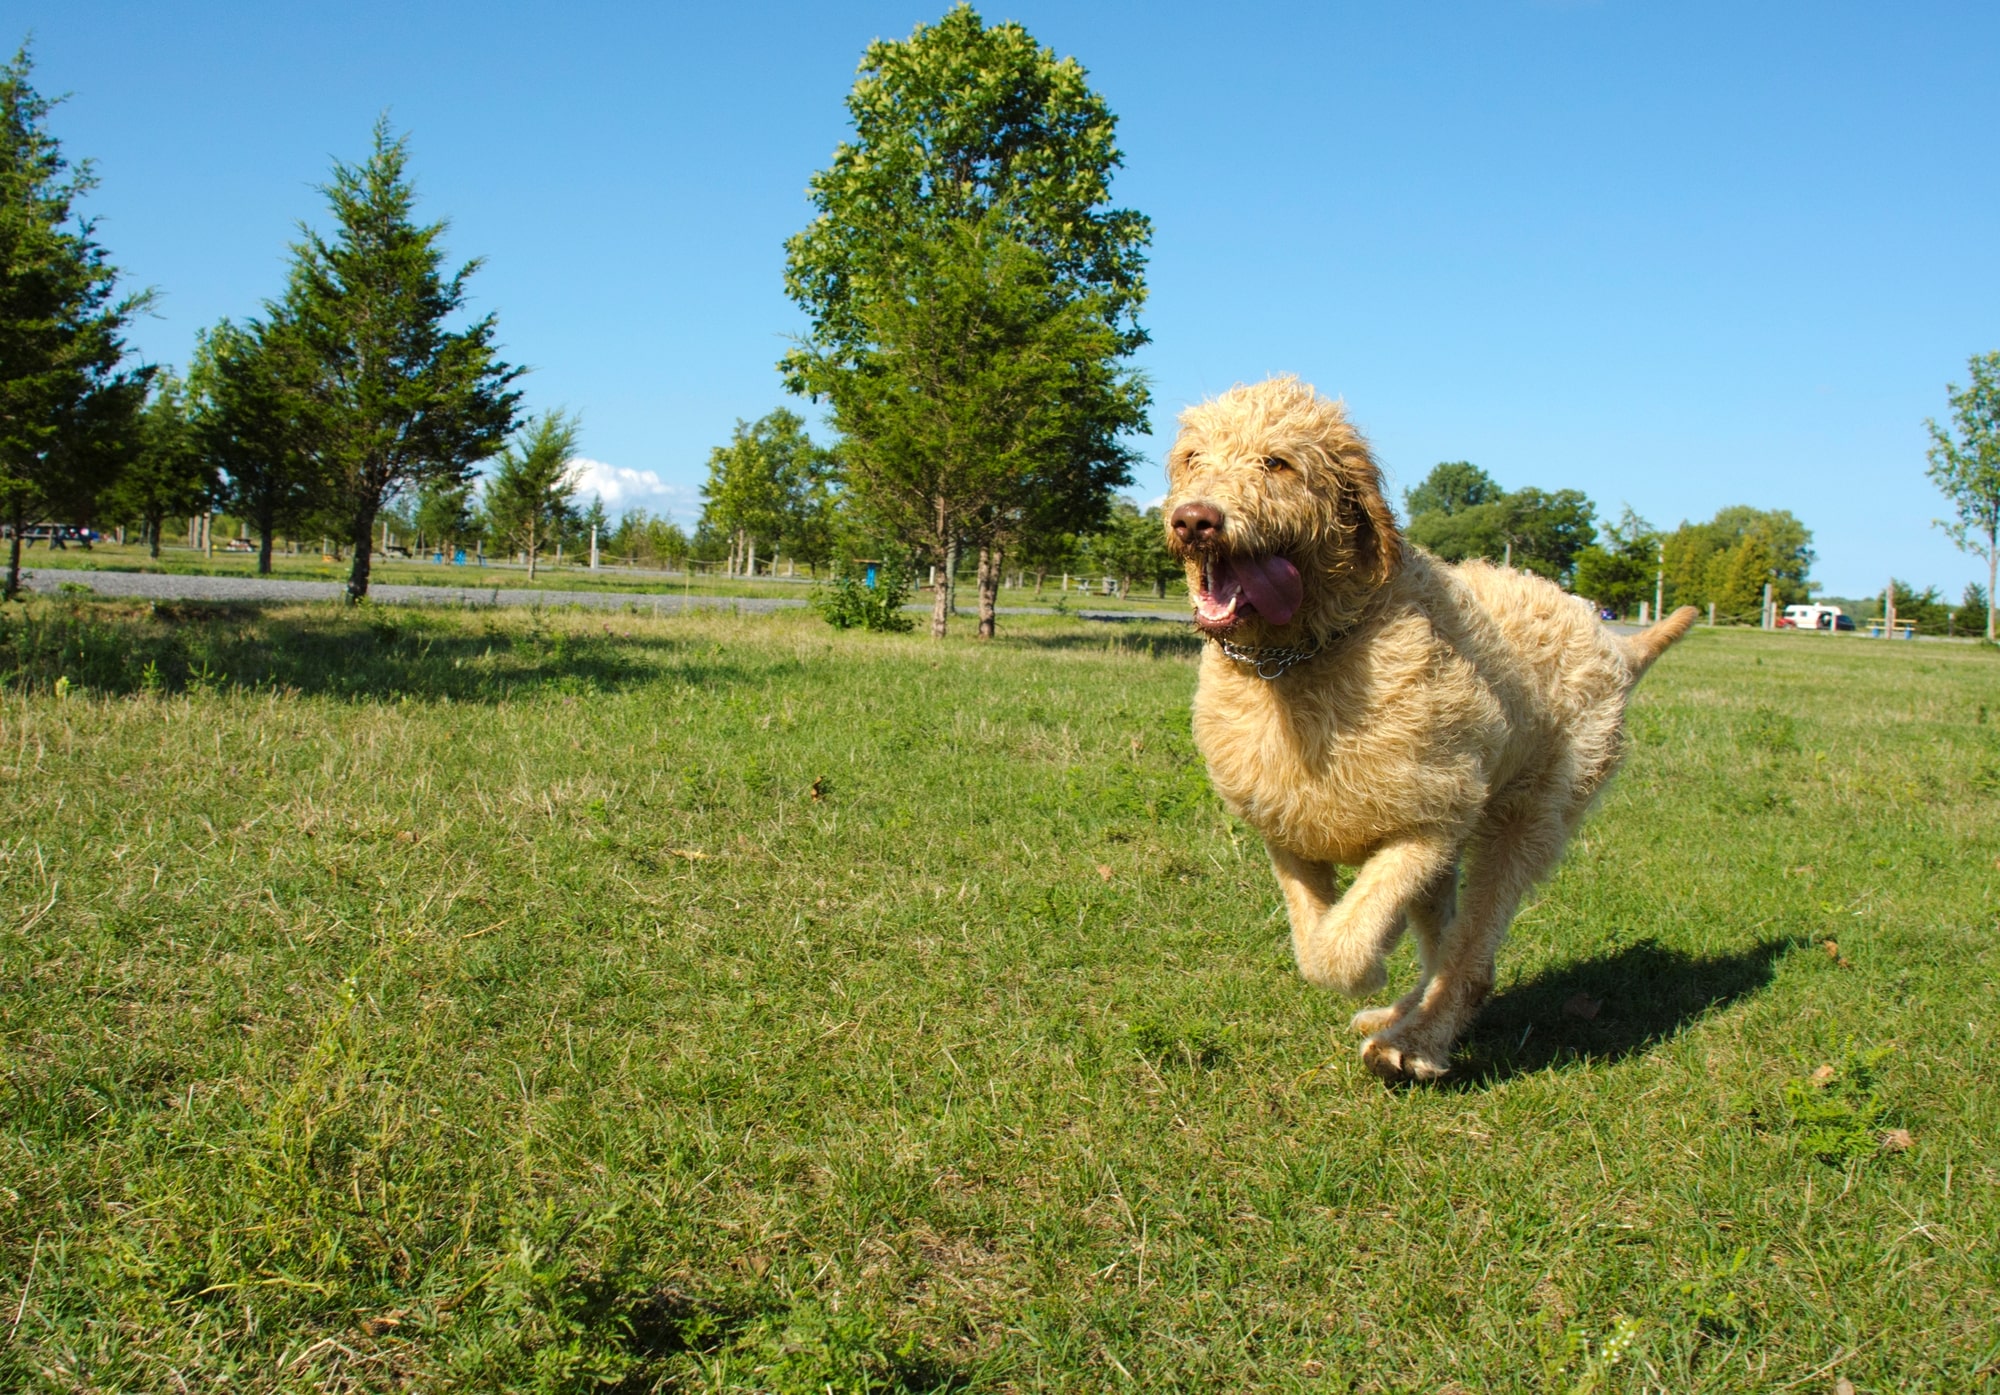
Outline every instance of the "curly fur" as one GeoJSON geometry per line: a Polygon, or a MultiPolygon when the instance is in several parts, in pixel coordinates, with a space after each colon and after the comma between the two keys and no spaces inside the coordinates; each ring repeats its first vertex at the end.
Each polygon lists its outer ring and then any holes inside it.
{"type": "Polygon", "coordinates": [[[1586,604],[1539,577],[1478,562],[1449,566],[1401,539],[1368,446],[1337,404],[1286,376],[1233,390],[1184,412],[1169,462],[1168,519],[1185,504],[1208,510],[1221,522],[1206,548],[1169,532],[1196,595],[1213,556],[1288,558],[1300,572],[1305,600],[1283,626],[1246,613],[1227,636],[1249,646],[1323,647],[1273,682],[1208,645],[1194,701],[1194,735],[1223,802],[1264,836],[1287,905],[1297,965],[1310,982],[1360,997],[1384,986],[1384,958],[1407,927],[1417,938],[1423,979],[1392,1006],[1357,1013],[1364,1061],[1385,1078],[1435,1079],[1493,982],[1494,955],[1523,894],[1553,867],[1571,833],[1620,761],[1625,700],[1641,673],[1695,618],[1692,606],[1629,640],[1602,627],[1586,604]],[[1336,894],[1335,866],[1360,868],[1345,896],[1336,894]]]}

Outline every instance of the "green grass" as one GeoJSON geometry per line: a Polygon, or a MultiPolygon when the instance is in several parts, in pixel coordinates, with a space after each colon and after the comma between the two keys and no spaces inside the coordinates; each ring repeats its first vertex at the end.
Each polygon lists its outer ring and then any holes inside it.
{"type": "Polygon", "coordinates": [[[2000,1072],[1994,940],[2000,909],[2000,657],[1986,650],[1698,631],[1653,670],[1634,705],[1632,759],[1504,951],[1501,985],[1444,1087],[1386,1090],[1359,1068],[1342,1004],[1300,983],[1262,848],[1211,797],[1187,736],[1194,649],[1183,628],[1022,621],[994,644],[833,633],[800,612],[760,618],[124,606],[69,599],[0,611],[0,1387],[12,1390],[1064,1390],[1561,1391],[1978,1390],[2000,1385],[2000,1072]]]}

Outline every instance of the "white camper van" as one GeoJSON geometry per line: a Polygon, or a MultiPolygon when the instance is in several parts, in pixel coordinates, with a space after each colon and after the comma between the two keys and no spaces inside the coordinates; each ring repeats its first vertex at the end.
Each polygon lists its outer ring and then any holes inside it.
{"type": "Polygon", "coordinates": [[[1815,603],[1787,605],[1778,623],[1779,627],[1809,630],[1852,630],[1853,622],[1845,617],[1840,607],[1815,603]]]}

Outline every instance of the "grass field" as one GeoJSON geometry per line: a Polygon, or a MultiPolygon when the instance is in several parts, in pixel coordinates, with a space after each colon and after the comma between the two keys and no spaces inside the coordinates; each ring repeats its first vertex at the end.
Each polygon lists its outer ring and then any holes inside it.
{"type": "Polygon", "coordinates": [[[1387,1090],[1360,1069],[1340,1003],[1300,983],[1262,848],[1211,797],[1187,736],[1194,649],[1184,627],[1023,620],[994,643],[836,634],[801,612],[761,618],[131,606],[66,599],[0,611],[0,1388],[11,1390],[851,1390],[1770,1391],[1970,1391],[2000,1388],[2000,963],[2000,654],[1974,649],[1699,630],[1657,666],[1635,701],[1628,766],[1504,951],[1500,987],[1443,1087],[1387,1090]]]}
{"type": "MultiPolygon", "coordinates": [[[[371,583],[417,586],[521,589],[803,599],[809,595],[813,579],[802,569],[793,577],[730,578],[711,573],[694,575],[618,567],[609,559],[597,573],[569,558],[560,566],[545,558],[531,583],[523,566],[495,563],[487,566],[439,564],[428,560],[377,557],[371,565],[371,583]]],[[[155,559],[144,546],[105,541],[87,551],[77,546],[54,551],[38,545],[23,550],[23,570],[93,570],[250,578],[256,576],[256,553],[219,550],[211,557],[193,550],[169,546],[155,559]]],[[[1147,593],[1125,598],[1063,591],[1059,578],[1050,578],[1038,597],[1032,585],[1000,592],[999,605],[1053,607],[1059,602],[1073,609],[1120,610],[1177,618],[1186,610],[1184,599],[1159,600],[1147,593]]],[[[345,583],[351,570],[351,561],[329,562],[316,555],[284,556],[274,554],[272,578],[345,583]]],[[[976,587],[970,579],[962,579],[956,597],[962,615],[978,605],[976,587]]],[[[927,592],[917,600],[928,609],[927,592]]]]}

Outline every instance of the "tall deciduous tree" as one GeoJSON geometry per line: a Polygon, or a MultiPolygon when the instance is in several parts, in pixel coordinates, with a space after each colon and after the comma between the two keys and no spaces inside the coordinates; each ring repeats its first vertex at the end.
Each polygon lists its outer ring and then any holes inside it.
{"type": "Polygon", "coordinates": [[[782,364],[792,390],[831,400],[844,435],[850,495],[865,510],[908,520],[945,579],[934,603],[933,634],[942,636],[950,611],[949,580],[961,542],[982,548],[982,633],[989,634],[1000,549],[1029,525],[1087,532],[1103,520],[1111,489],[1130,479],[1130,457],[1118,437],[1145,424],[1144,383],[1116,365],[1147,339],[1137,322],[1149,225],[1141,214],[1108,207],[1110,175],[1121,162],[1112,114],[1075,60],[1057,58],[1016,23],[988,26],[962,4],[906,40],[872,44],[847,102],[856,132],[811,184],[819,216],[787,244],[787,289],[811,317],[811,334],[782,364]],[[1011,432],[972,405],[980,388],[1003,388],[1015,418],[1011,432]],[[954,404],[931,410],[902,399],[925,393],[954,404]],[[1068,380],[1038,356],[1072,355],[1068,380]],[[970,337],[958,353],[944,343],[954,331],[970,337]]]}
{"type": "Polygon", "coordinates": [[[0,68],[0,514],[12,529],[4,596],[18,593],[22,534],[25,524],[45,516],[58,521],[85,521],[98,497],[136,447],[137,421],[152,369],[124,367],[123,328],[148,300],[145,294],[116,298],[116,274],[87,219],[76,217],[75,204],[95,183],[87,162],[72,169],[45,123],[52,104],[31,85],[32,65],[25,47],[0,68]]]}
{"type": "Polygon", "coordinates": [[[1116,435],[1143,422],[1144,385],[1116,366],[1111,347],[1115,333],[1095,296],[1063,293],[1039,253],[998,231],[998,220],[990,218],[949,230],[931,260],[907,264],[897,293],[876,298],[865,311],[879,353],[865,371],[829,374],[824,382],[843,440],[850,497],[882,533],[919,540],[941,569],[933,601],[932,635],[944,636],[951,607],[948,578],[962,541],[982,549],[980,634],[991,636],[999,567],[994,554],[1026,520],[1052,520],[1065,513],[1100,523],[1102,503],[1089,518],[1090,500],[1129,478],[1129,458],[1116,435]]]}
{"type": "Polygon", "coordinates": [[[1984,556],[1988,563],[1986,637],[1989,642],[1996,640],[1995,592],[2000,576],[2000,352],[1973,356],[1969,362],[1969,383],[1962,389],[1953,384],[1947,389],[1953,417],[1951,429],[1941,427],[1933,420],[1925,423],[1932,440],[1927,475],[1950,502],[1956,517],[1938,522],[1961,549],[1984,556]]]}
{"type": "Polygon", "coordinates": [[[1654,597],[1660,564],[1660,533],[1627,506],[1618,523],[1605,528],[1603,541],[1583,547],[1576,556],[1573,584],[1576,593],[1623,614],[1635,610],[1640,602],[1654,597]]]}
{"type": "Polygon", "coordinates": [[[738,421],[729,444],[712,449],[702,493],[704,508],[699,526],[729,538],[729,573],[752,573],[760,545],[773,559],[781,547],[814,565],[826,560],[831,546],[831,504],[839,467],[835,453],[812,442],[801,417],[781,407],[752,423],[738,421]]]}
{"type": "Polygon", "coordinates": [[[312,363],[294,324],[277,317],[239,327],[226,320],[201,337],[190,376],[195,395],[194,427],[203,458],[222,476],[222,498],[233,512],[250,522],[259,535],[258,573],[269,575],[275,535],[282,530],[294,530],[327,499],[327,482],[313,449],[323,430],[314,395],[298,387],[312,376],[312,363]]]}
{"type": "Polygon", "coordinates": [[[184,384],[170,372],[162,372],[153,379],[149,400],[140,413],[134,452],[106,498],[106,514],[117,522],[139,521],[153,558],[160,555],[162,526],[168,517],[185,518],[210,503],[218,493],[218,479],[203,454],[184,384]]]}
{"type": "Polygon", "coordinates": [[[1437,464],[1419,485],[1405,492],[1405,504],[1411,520],[1429,513],[1455,514],[1468,508],[1500,499],[1505,492],[1486,472],[1470,462],[1454,461],[1437,464]]]}
{"type": "Polygon", "coordinates": [[[579,471],[576,458],[579,428],[575,419],[552,409],[529,424],[518,441],[506,447],[486,487],[486,509],[496,537],[526,554],[530,580],[534,580],[541,551],[551,545],[572,512],[579,471]]]}
{"type": "Polygon", "coordinates": [[[280,312],[298,328],[311,372],[298,386],[310,396],[317,425],[317,459],[354,551],[347,596],[361,600],[368,590],[376,517],[391,496],[414,487],[465,480],[477,464],[498,452],[515,425],[519,394],[510,386],[522,371],[497,359],[491,313],[455,330],[449,325],[466,307],[466,282],[481,263],[474,259],[447,277],[441,243],[446,223],[415,223],[406,138],[392,138],[385,120],[376,125],[371,156],[360,165],[336,164],[326,193],[338,226],[330,240],[308,230],[296,247],[292,281],[280,312]]]}

